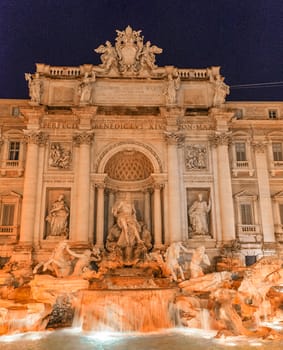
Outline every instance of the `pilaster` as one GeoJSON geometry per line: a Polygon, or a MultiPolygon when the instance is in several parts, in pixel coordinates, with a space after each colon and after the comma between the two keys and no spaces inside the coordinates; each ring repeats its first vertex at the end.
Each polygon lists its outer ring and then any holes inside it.
{"type": "Polygon", "coordinates": [[[265,243],[275,243],[274,225],[272,208],[272,204],[270,188],[269,179],[267,157],[267,144],[262,140],[253,140],[252,144],[254,151],[255,156],[256,170],[258,182],[259,198],[261,219],[262,225],[262,229],[265,243]]]}

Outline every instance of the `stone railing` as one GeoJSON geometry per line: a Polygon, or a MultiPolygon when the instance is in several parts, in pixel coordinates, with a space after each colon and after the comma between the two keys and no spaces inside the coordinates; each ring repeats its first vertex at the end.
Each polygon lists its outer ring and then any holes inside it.
{"type": "Polygon", "coordinates": [[[248,168],[249,166],[249,162],[247,161],[236,161],[235,166],[237,168],[248,168]]]}
{"type": "Polygon", "coordinates": [[[85,72],[91,72],[93,65],[89,64],[87,64],[79,66],[52,66],[39,63],[37,64],[36,65],[36,73],[40,75],[50,76],[57,77],[64,77],[75,78],[84,75],[85,72]]]}
{"type": "Polygon", "coordinates": [[[16,236],[17,234],[18,229],[17,226],[0,226],[0,235],[3,235],[16,236]]]}
{"type": "Polygon", "coordinates": [[[208,70],[206,69],[178,69],[181,80],[182,79],[199,80],[197,79],[205,80],[209,79],[210,75],[208,70]]]}
{"type": "Polygon", "coordinates": [[[239,224],[238,227],[238,233],[241,234],[242,234],[259,233],[259,229],[260,229],[259,225],[243,225],[239,224]]]}
{"type": "Polygon", "coordinates": [[[80,67],[61,67],[51,66],[49,70],[49,74],[52,76],[66,76],[75,77],[80,76],[81,72],[80,67]]]}
{"type": "Polygon", "coordinates": [[[13,170],[17,172],[19,177],[20,176],[23,174],[24,170],[24,163],[23,161],[15,160],[6,160],[1,162],[1,166],[0,171],[1,175],[6,175],[6,172],[9,171],[13,170]]]}

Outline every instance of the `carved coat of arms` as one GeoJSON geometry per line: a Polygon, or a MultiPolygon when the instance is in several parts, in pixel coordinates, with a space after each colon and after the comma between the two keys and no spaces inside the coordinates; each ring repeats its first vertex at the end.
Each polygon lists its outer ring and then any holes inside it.
{"type": "Polygon", "coordinates": [[[110,71],[118,73],[128,76],[141,74],[145,72],[150,72],[156,68],[155,61],[155,54],[161,53],[163,49],[151,44],[149,40],[144,44],[142,35],[141,37],[141,30],[137,31],[133,30],[129,25],[127,28],[123,31],[116,30],[117,34],[115,46],[114,46],[108,41],[106,41],[105,45],[101,45],[94,51],[101,54],[101,62],[100,68],[102,73],[109,73],[110,71]]]}

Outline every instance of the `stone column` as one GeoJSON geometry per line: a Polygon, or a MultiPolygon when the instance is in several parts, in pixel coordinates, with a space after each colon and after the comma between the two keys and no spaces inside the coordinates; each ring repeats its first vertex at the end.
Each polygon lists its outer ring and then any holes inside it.
{"type": "Polygon", "coordinates": [[[155,247],[160,247],[162,244],[162,221],[161,202],[161,187],[163,187],[159,184],[154,184],[154,237],[155,247]]]}
{"type": "Polygon", "coordinates": [[[144,222],[147,226],[148,229],[151,230],[151,226],[150,207],[150,194],[149,189],[145,189],[144,192],[144,222]]]}
{"type": "Polygon", "coordinates": [[[165,135],[168,145],[167,150],[168,178],[168,205],[169,227],[170,243],[174,241],[181,241],[183,237],[182,232],[182,225],[181,202],[180,187],[179,178],[179,174],[178,149],[178,145],[184,140],[181,134],[171,132],[167,132],[165,135]]]}
{"type": "Polygon", "coordinates": [[[112,211],[113,205],[114,207],[115,198],[114,191],[110,189],[109,188],[109,193],[108,210],[108,229],[112,227],[114,223],[114,217],[112,211]]]}
{"type": "Polygon", "coordinates": [[[212,141],[213,145],[217,147],[217,161],[218,183],[218,187],[220,210],[222,238],[223,241],[230,241],[235,239],[235,225],[234,214],[233,199],[232,190],[231,175],[229,159],[228,146],[230,139],[230,134],[226,132],[216,132],[212,141]]]}
{"type": "Polygon", "coordinates": [[[96,227],[96,246],[100,248],[104,248],[104,194],[105,184],[103,183],[99,183],[101,184],[96,184],[97,190],[97,208],[96,227]]]}
{"type": "Polygon", "coordinates": [[[253,146],[255,155],[256,170],[258,182],[259,195],[260,213],[262,225],[262,229],[265,243],[275,243],[274,226],[272,207],[272,203],[270,189],[268,169],[267,159],[266,152],[266,144],[260,141],[258,142],[253,142],[253,146]]]}
{"type": "Polygon", "coordinates": [[[23,199],[22,206],[21,221],[20,242],[28,245],[32,243],[34,235],[35,219],[36,200],[37,194],[38,172],[38,165],[39,157],[38,159],[39,146],[46,144],[46,136],[41,132],[27,131],[25,136],[28,144],[27,148],[24,180],[23,199]]]}
{"type": "Polygon", "coordinates": [[[93,140],[93,132],[81,132],[74,136],[75,145],[79,147],[78,174],[77,180],[78,182],[77,202],[76,209],[77,207],[76,220],[77,223],[76,228],[76,239],[83,243],[88,243],[89,235],[89,219],[90,197],[90,147],[93,140]]]}

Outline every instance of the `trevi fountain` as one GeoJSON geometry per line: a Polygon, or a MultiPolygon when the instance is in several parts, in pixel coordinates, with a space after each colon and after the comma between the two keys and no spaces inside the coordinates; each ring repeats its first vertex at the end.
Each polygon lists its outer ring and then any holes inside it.
{"type": "MultiPolygon", "coordinates": [[[[255,129],[267,126],[262,122],[252,127],[242,119],[236,118],[237,106],[224,102],[229,90],[217,67],[202,69],[178,69],[172,66],[157,67],[154,56],[163,51],[148,41],[144,43],[142,34],[129,26],[123,31],[118,31],[115,46],[108,41],[95,50],[101,57],[101,64],[76,67],[54,67],[37,63],[37,73],[25,75],[29,88],[30,100],[19,107],[21,115],[11,121],[12,131],[3,129],[3,146],[10,157],[1,169],[1,212],[6,213],[1,223],[0,296],[0,349],[10,350],[167,349],[265,349],[283,349],[283,298],[282,233],[273,230],[279,225],[283,196],[279,186],[280,162],[267,164],[265,149],[270,146],[255,129]],[[273,187],[269,190],[269,175],[278,181],[270,182],[273,187]],[[19,151],[23,146],[25,157],[19,151]]],[[[276,125],[266,119],[270,129],[269,141],[278,138],[276,125]]],[[[247,106],[246,112],[260,113],[262,109],[247,106]]]]}

